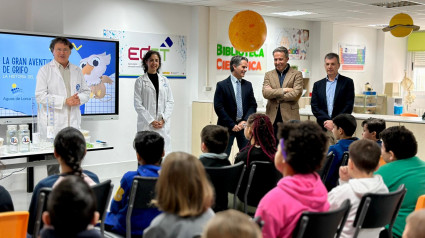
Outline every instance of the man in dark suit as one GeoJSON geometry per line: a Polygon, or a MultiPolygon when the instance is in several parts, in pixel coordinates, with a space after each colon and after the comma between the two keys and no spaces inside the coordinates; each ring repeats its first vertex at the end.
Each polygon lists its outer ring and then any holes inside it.
{"type": "Polygon", "coordinates": [[[244,126],[249,116],[256,112],[257,105],[253,91],[252,84],[244,79],[243,78],[248,68],[248,60],[246,57],[238,56],[233,56],[230,62],[230,67],[231,75],[226,79],[217,83],[214,99],[214,108],[218,118],[217,124],[226,127],[229,132],[229,141],[226,150],[226,152],[229,156],[234,139],[236,137],[239,149],[245,147],[248,141],[246,139],[244,135],[244,126]]]}
{"type": "Polygon", "coordinates": [[[319,125],[328,131],[328,135],[330,138],[330,143],[335,145],[335,140],[331,132],[333,128],[332,118],[340,114],[345,113],[351,114],[353,110],[354,100],[354,84],[352,79],[339,74],[338,71],[340,64],[338,55],[334,53],[328,53],[325,57],[325,69],[327,73],[327,77],[320,80],[314,83],[312,94],[311,103],[312,112],[316,118],[319,125]]]}

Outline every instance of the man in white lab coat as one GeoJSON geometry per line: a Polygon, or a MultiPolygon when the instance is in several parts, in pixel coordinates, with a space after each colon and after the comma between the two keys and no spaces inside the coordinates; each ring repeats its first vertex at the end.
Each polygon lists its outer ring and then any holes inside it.
{"type": "MultiPolygon", "coordinates": [[[[38,110],[38,128],[42,138],[51,138],[62,129],[69,126],[80,129],[81,117],[80,106],[88,101],[90,96],[90,90],[86,84],[84,77],[79,67],[70,63],[69,58],[73,46],[68,39],[61,37],[57,37],[50,43],[50,49],[55,59],[43,66],[39,71],[37,75],[37,80],[35,94],[37,103],[44,105],[38,110]],[[47,101],[54,102],[54,124],[48,124],[47,109],[46,105],[47,101]]],[[[54,171],[49,170],[53,168],[48,166],[48,174],[58,173],[59,169],[58,165],[54,165],[54,171]]]]}

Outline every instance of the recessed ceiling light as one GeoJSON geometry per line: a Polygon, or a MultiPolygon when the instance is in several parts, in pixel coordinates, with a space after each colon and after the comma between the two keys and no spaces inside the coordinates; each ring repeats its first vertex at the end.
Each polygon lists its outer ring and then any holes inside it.
{"type": "Polygon", "coordinates": [[[271,14],[273,14],[285,16],[297,16],[306,15],[313,14],[312,12],[300,11],[289,11],[285,12],[276,12],[271,14]]]}

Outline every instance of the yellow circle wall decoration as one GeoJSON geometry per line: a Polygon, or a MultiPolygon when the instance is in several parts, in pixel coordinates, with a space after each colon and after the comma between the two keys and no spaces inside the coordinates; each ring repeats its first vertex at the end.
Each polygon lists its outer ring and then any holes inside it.
{"type": "Polygon", "coordinates": [[[266,38],[267,34],[267,28],[264,20],[262,16],[256,12],[248,10],[237,13],[233,18],[230,23],[228,32],[230,41],[235,49],[242,52],[251,52],[260,49],[264,42],[266,38]]]}
{"type": "MultiPolygon", "coordinates": [[[[403,25],[413,25],[413,20],[409,15],[404,13],[400,13],[392,17],[392,18],[390,21],[390,26],[403,25]]],[[[391,30],[391,34],[396,37],[404,37],[410,35],[413,30],[412,28],[401,27],[397,27],[391,30]]]]}

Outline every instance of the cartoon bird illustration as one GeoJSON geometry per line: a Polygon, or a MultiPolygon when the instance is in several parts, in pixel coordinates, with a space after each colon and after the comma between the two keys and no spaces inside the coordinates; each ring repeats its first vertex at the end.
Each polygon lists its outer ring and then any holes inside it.
{"type": "Polygon", "coordinates": [[[105,52],[101,54],[95,54],[88,56],[90,57],[85,58],[80,61],[80,67],[87,83],[91,90],[90,98],[94,98],[101,99],[106,95],[106,90],[105,83],[112,84],[112,80],[108,75],[103,75],[106,71],[108,65],[110,64],[111,56],[109,53],[107,56],[105,52]]]}

